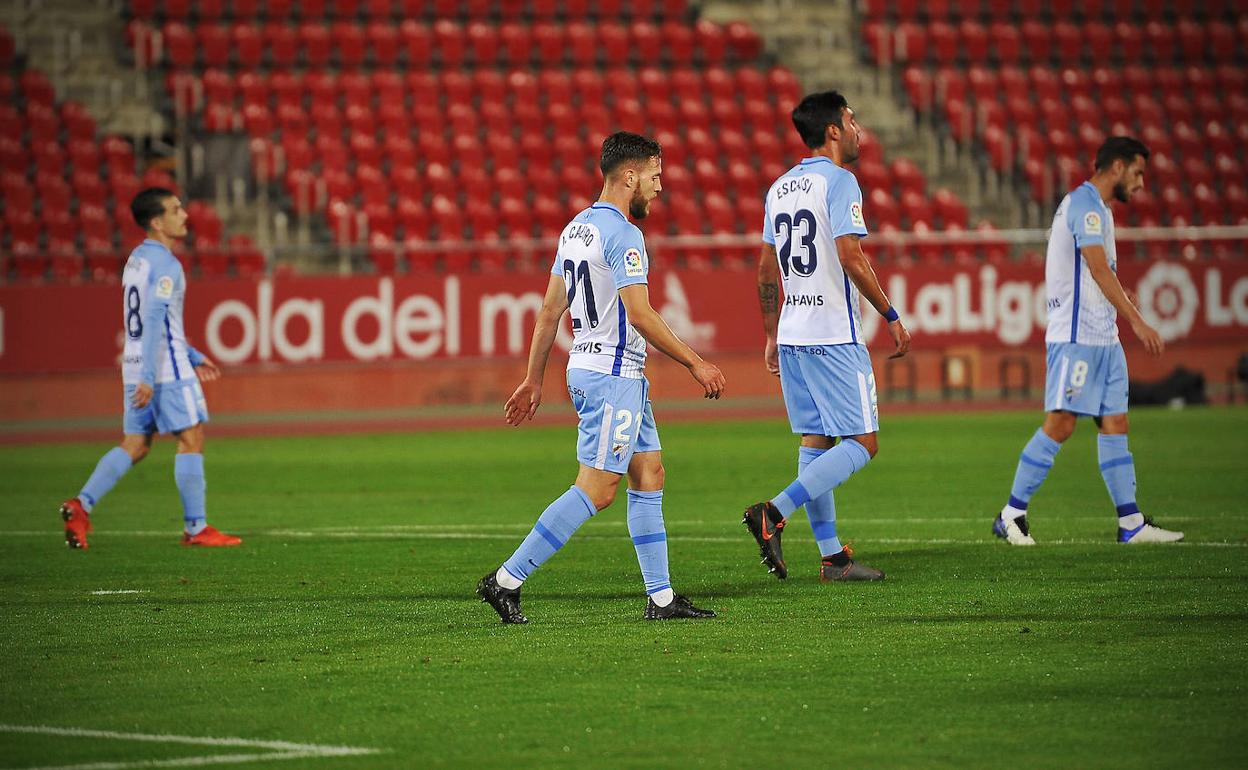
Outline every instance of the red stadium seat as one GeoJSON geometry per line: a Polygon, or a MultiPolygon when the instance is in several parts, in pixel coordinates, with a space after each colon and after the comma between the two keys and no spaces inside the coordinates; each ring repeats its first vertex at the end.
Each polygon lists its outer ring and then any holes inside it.
{"type": "Polygon", "coordinates": [[[224,67],[230,64],[232,45],[230,30],[226,26],[217,24],[200,24],[195,27],[196,40],[202,61],[206,66],[215,67],[224,67]]]}
{"type": "MultiPolygon", "coordinates": [[[[994,22],[988,27],[987,38],[991,47],[993,58],[1001,65],[1014,65],[1020,62],[1022,50],[1022,37],[1018,27],[1012,23],[994,22]]],[[[981,60],[985,57],[978,57],[971,60],[981,60]]]]}
{"type": "Polygon", "coordinates": [[[752,62],[762,53],[763,43],[762,39],[754,28],[747,23],[734,21],[729,23],[725,26],[725,33],[729,50],[739,62],[752,62]]]}
{"type": "Polygon", "coordinates": [[[399,27],[399,35],[402,48],[405,53],[410,74],[429,74],[417,72],[422,68],[428,67],[432,59],[433,43],[433,36],[428,27],[412,18],[405,18],[399,27]]]}
{"type": "Polygon", "coordinates": [[[439,19],[433,23],[433,33],[441,65],[445,68],[457,67],[463,64],[466,51],[466,39],[463,27],[458,23],[445,19],[439,19]]]}

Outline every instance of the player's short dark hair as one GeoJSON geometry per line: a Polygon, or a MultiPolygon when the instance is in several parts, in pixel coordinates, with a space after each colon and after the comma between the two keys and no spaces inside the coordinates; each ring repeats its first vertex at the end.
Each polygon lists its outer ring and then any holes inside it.
{"type": "Polygon", "coordinates": [[[624,164],[648,161],[651,157],[662,157],[661,145],[653,139],[637,134],[624,131],[620,131],[610,135],[603,141],[600,159],[600,167],[605,177],[624,164]]]}
{"type": "Polygon", "coordinates": [[[165,214],[164,201],[175,196],[174,192],[166,188],[152,187],[141,191],[135,196],[130,205],[132,214],[139,227],[146,231],[150,229],[151,220],[165,214]]]}
{"type": "Polygon", "coordinates": [[[847,99],[837,91],[826,91],[807,95],[793,110],[791,114],[792,121],[802,140],[809,148],[813,149],[823,146],[826,140],[826,130],[829,125],[834,125],[840,128],[844,128],[842,121],[844,111],[848,106],[847,99]]]}
{"type": "Polygon", "coordinates": [[[1133,163],[1135,156],[1142,156],[1146,161],[1150,154],[1149,149],[1140,141],[1130,136],[1112,136],[1107,139],[1098,150],[1095,157],[1095,169],[1099,171],[1111,166],[1115,160],[1122,160],[1128,164],[1133,163]]]}

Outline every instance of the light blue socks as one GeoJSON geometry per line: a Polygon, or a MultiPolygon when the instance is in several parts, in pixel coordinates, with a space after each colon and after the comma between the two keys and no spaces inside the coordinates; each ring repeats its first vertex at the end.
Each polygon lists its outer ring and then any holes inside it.
{"type": "Polygon", "coordinates": [[[1052,467],[1061,444],[1048,437],[1042,429],[1038,428],[1021,453],[1008,503],[1001,515],[1007,520],[1025,515],[1030,499],[1040,487],[1052,467]]]}
{"type": "Polygon", "coordinates": [[[85,510],[90,514],[95,504],[107,494],[129,470],[132,466],[132,461],[129,455],[119,447],[114,447],[102,457],[79,494],[78,498],[85,510]]]}
{"type": "Polygon", "coordinates": [[[799,474],[797,480],[771,501],[786,519],[799,507],[830,492],[867,464],[872,458],[863,445],[852,439],[843,439],[839,444],[811,460],[799,474]]]}
{"type": "Polygon", "coordinates": [[[175,479],[183,507],[186,533],[193,535],[199,534],[206,526],[205,498],[206,484],[204,472],[203,454],[176,454],[175,459],[175,479]]]}
{"type": "Polygon", "coordinates": [[[588,495],[576,486],[572,487],[547,507],[524,540],[513,554],[503,565],[502,569],[517,582],[522,582],[565,544],[580,526],[597,512],[588,495]]]}
{"type": "Polygon", "coordinates": [[[1102,477],[1117,511],[1120,528],[1133,529],[1143,524],[1143,517],[1136,502],[1136,478],[1132,455],[1128,449],[1128,438],[1126,434],[1112,435],[1098,434],[1098,461],[1102,477]]]}
{"type": "MultiPolygon", "coordinates": [[[[805,507],[821,556],[826,557],[838,553],[843,549],[837,533],[834,495],[831,490],[823,495],[805,502],[805,507]]],[[[799,447],[799,475],[809,464],[828,450],[809,447],[799,447]]]]}
{"type": "Polygon", "coordinates": [[[630,489],[627,493],[627,522],[630,536],[635,548],[645,586],[646,593],[654,598],[656,604],[663,606],[670,602],[671,587],[669,573],[667,541],[662,511],[662,491],[635,491],[630,489]]]}

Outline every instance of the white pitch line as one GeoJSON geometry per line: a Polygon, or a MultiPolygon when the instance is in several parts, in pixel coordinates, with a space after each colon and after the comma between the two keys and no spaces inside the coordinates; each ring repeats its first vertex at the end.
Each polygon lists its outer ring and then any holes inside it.
{"type": "Polygon", "coordinates": [[[261,748],[287,752],[323,752],[327,755],[340,756],[377,753],[378,749],[298,743],[227,737],[185,736],[181,735],[132,733],[39,725],[22,725],[0,724],[0,732],[55,735],[149,742],[213,746],[261,748]]]}
{"type": "Polygon", "coordinates": [[[155,760],[132,760],[27,768],[20,770],[125,770],[131,768],[186,767],[306,758],[316,758],[363,755],[379,753],[378,749],[294,743],[285,741],[270,741],[228,737],[222,738],[190,736],[131,733],[38,725],[18,725],[0,724],[0,732],[67,736],[79,738],[91,738],[205,746],[258,748],[271,750],[270,753],[209,755],[155,760]]]}
{"type": "Polygon", "coordinates": [[[236,754],[195,756],[163,760],[144,760],[97,762],[67,765],[12,768],[8,770],[137,770],[143,768],[195,767],[214,765],[239,764],[257,762],[306,758],[323,758],[337,755],[315,752],[274,752],[261,754],[236,754]]]}
{"type": "Polygon", "coordinates": [[[132,589],[102,590],[95,590],[90,592],[91,595],[101,596],[106,595],[119,595],[138,594],[149,593],[150,591],[146,589],[132,589]]]}
{"type": "MultiPolygon", "coordinates": [[[[316,529],[295,530],[279,529],[249,531],[248,536],[282,537],[306,539],[319,538],[374,540],[511,540],[516,538],[515,532],[467,532],[375,530],[362,528],[348,530],[339,528],[334,530],[316,529]]],[[[853,542],[907,545],[985,545],[997,543],[996,539],[853,537],[853,542]]],[[[742,541],[741,537],[670,534],[668,540],[709,543],[733,543],[742,541]]],[[[1208,541],[1183,541],[1166,544],[1172,546],[1228,548],[1248,548],[1248,542],[1208,541]]],[[[1115,545],[1111,539],[1045,539],[1040,545],[1115,545]]],[[[618,540],[624,538],[624,534],[614,535],[577,534],[577,540],[618,540]]],[[[0,536],[48,536],[48,531],[0,531],[0,536]]],[[[111,535],[144,537],[156,534],[169,534],[143,531],[111,531],[111,535]]]]}

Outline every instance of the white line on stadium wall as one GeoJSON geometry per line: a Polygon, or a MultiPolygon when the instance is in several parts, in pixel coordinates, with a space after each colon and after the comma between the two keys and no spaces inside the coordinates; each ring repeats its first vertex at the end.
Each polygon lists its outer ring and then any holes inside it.
{"type": "Polygon", "coordinates": [[[223,747],[239,747],[269,749],[271,753],[255,754],[228,754],[185,757],[163,760],[142,760],[103,762],[33,768],[22,768],[22,770],[124,770],[130,768],[185,767],[308,758],[316,758],[365,755],[379,753],[378,749],[259,740],[227,737],[222,738],[191,736],[131,733],[38,725],[16,725],[0,724],[0,732],[50,735],[159,743],[223,747]]]}

